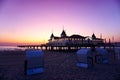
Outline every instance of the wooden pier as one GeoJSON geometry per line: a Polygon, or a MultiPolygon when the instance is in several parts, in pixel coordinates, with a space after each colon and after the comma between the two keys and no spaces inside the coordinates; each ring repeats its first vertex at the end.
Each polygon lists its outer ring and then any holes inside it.
{"type": "Polygon", "coordinates": [[[18,47],[30,49],[35,49],[48,50],[62,51],[69,51],[73,50],[71,51],[76,50],[83,48],[83,47],[87,48],[92,47],[105,47],[103,48],[110,47],[108,48],[114,47],[114,45],[106,43],[107,44],[101,44],[97,45],[91,44],[77,45],[73,45],[61,46],[53,46],[45,44],[37,45],[20,45],[16,47],[18,47]]]}

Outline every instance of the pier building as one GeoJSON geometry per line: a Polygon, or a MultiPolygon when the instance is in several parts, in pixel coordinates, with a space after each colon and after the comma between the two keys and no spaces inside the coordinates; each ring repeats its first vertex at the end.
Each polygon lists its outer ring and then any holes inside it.
{"type": "Polygon", "coordinates": [[[92,44],[96,45],[103,44],[104,43],[104,39],[100,38],[97,38],[93,32],[92,36],[82,36],[78,34],[74,34],[70,36],[67,36],[66,32],[64,29],[60,35],[60,37],[56,36],[52,33],[49,40],[48,39],[49,43],[48,41],[47,45],[52,46],[69,46],[82,45],[92,44]]]}

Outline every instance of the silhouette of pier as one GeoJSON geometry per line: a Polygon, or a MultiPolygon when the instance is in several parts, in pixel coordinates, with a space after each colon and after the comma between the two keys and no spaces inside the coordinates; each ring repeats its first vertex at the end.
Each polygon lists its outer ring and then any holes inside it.
{"type": "Polygon", "coordinates": [[[20,45],[16,47],[18,47],[30,49],[35,49],[48,50],[62,51],[70,51],[74,50],[72,51],[80,49],[84,47],[84,48],[97,47],[109,48],[113,48],[114,46],[114,45],[109,43],[105,43],[103,44],[96,44],[98,45],[92,44],[82,44],[80,45],[76,44],[78,45],[74,45],[60,46],[52,46],[47,44],[33,45],[20,45]]]}

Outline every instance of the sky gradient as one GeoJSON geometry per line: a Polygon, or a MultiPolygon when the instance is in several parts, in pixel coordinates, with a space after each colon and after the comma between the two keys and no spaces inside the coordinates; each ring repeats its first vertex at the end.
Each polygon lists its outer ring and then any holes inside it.
{"type": "Polygon", "coordinates": [[[83,36],[91,36],[94,32],[98,38],[99,36],[100,38],[100,34],[102,34],[102,37],[107,39],[114,37],[114,41],[120,41],[120,1],[118,0],[0,0],[0,45],[9,44],[22,44],[20,43],[27,44],[38,44],[47,42],[52,32],[55,35],[59,37],[63,29],[63,25],[68,36],[74,34],[79,34],[83,36]]]}

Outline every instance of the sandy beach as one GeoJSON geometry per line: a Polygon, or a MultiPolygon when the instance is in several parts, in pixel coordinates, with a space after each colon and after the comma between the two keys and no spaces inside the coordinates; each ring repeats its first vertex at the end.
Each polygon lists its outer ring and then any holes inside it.
{"type": "Polygon", "coordinates": [[[62,52],[44,51],[44,66],[45,70],[44,73],[34,75],[30,76],[28,76],[24,75],[24,70],[25,52],[23,51],[0,51],[0,80],[120,80],[120,61],[116,59],[115,60],[112,52],[109,53],[109,63],[107,64],[97,64],[92,68],[87,69],[78,67],[76,65],[77,61],[77,57],[76,52],[62,52]]]}

